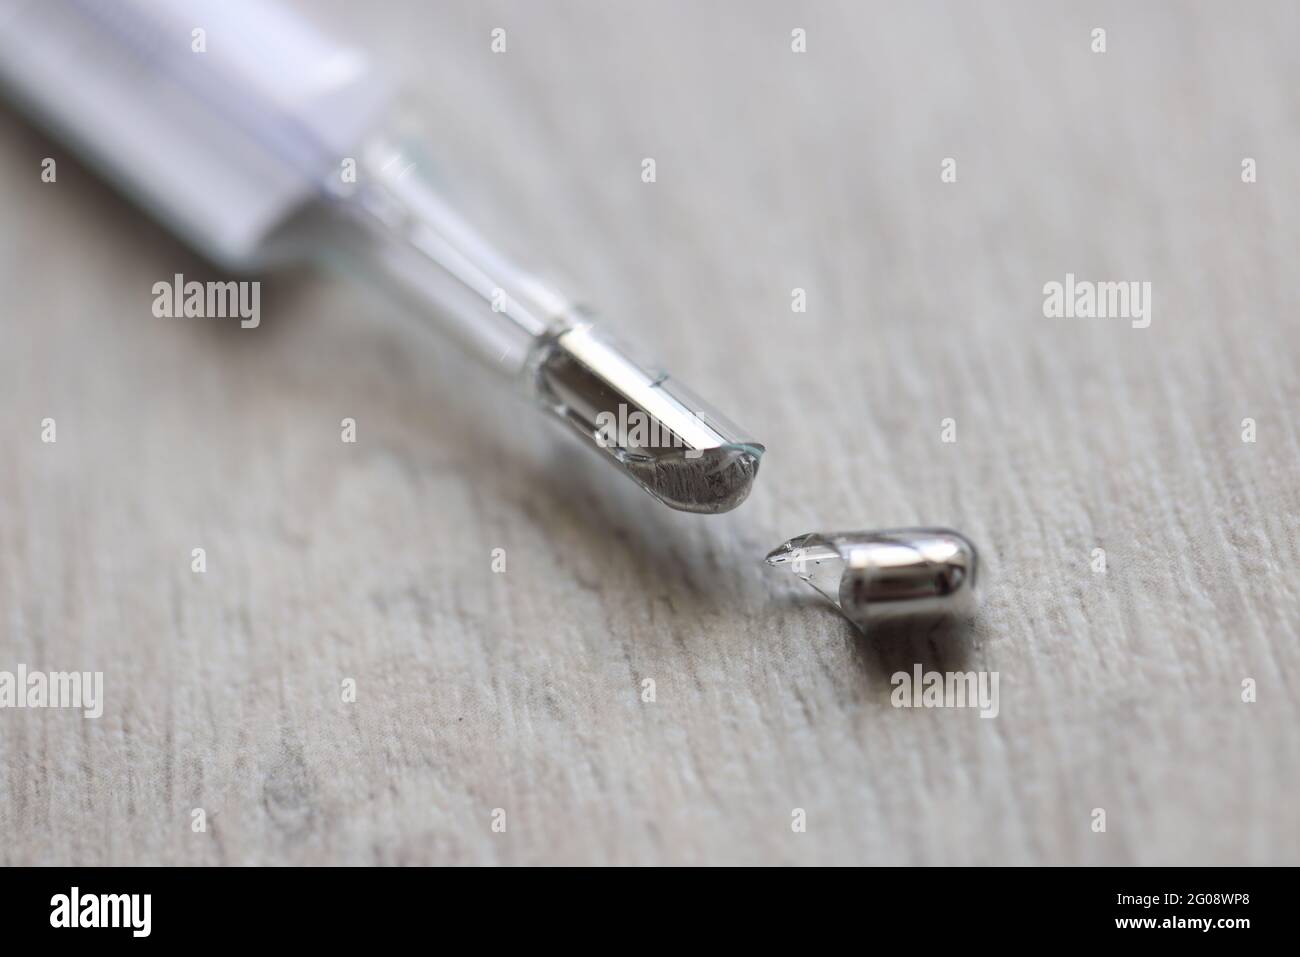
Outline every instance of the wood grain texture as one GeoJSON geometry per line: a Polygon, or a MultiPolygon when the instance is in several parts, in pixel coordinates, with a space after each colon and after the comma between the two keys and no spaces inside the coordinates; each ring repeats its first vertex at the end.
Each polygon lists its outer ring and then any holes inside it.
{"type": "Polygon", "coordinates": [[[265,277],[262,327],[151,316],[153,282],[207,269],[10,112],[0,114],[0,666],[104,671],[105,715],[0,710],[0,864],[554,863],[1297,863],[1300,783],[1300,518],[1297,252],[1300,248],[1300,74],[1293,3],[999,4],[460,2],[332,3],[311,6],[410,75],[442,136],[436,160],[472,215],[520,251],[542,250],[607,316],[769,445],[751,501],[724,517],[670,514],[415,329],[384,320],[385,306],[337,282],[300,275],[265,277]],[[951,524],[982,544],[990,575],[976,629],[961,642],[924,635],[877,646],[759,565],[765,551],[796,532],[916,524],[951,524]],[[914,663],[1000,672],[1000,714],[892,708],[889,674],[914,663]],[[1153,323],[1043,318],[1042,285],[1065,276],[1153,282],[1153,323]],[[60,157],[57,185],[38,180],[45,155],[60,157]],[[1108,53],[1089,52],[1092,27],[1108,29],[1108,53]],[[342,417],[357,418],[359,442],[339,442],[342,417]],[[507,29],[508,53],[490,53],[489,30],[507,29]],[[808,53],[790,53],[791,28],[807,29],[808,53]],[[1258,159],[1259,182],[1241,183],[1242,157],[1258,159]],[[957,158],[958,182],[940,183],[942,158],[957,158]],[[207,549],[208,573],[189,571],[194,546],[207,549]],[[791,313],[791,288],[807,289],[808,312],[791,313]],[[57,444],[39,441],[45,416],[57,419],[57,444]],[[956,419],[958,442],[940,443],[942,418],[956,419]],[[1258,421],[1258,442],[1241,442],[1242,418],[1258,421]],[[640,182],[645,156],[657,159],[658,182],[640,182]],[[791,832],[792,808],[807,810],[807,833],[791,832]],[[208,812],[208,833],[190,832],[195,807],[208,812]],[[1094,547],[1108,551],[1104,576],[1089,566],[1094,547]],[[507,810],[507,832],[491,832],[492,809],[507,810]],[[507,549],[507,573],[490,570],[495,547],[507,549]],[[357,703],[339,700],[346,677],[357,681],[357,703]],[[1096,807],[1107,809],[1107,833],[1089,828],[1096,807]],[[1258,702],[1240,700],[1245,677],[1257,681],[1258,702]]]}

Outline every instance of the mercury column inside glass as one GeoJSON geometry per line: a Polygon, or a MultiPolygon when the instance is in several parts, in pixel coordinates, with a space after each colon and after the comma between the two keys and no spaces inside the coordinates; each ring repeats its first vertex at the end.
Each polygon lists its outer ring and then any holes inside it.
{"type": "Polygon", "coordinates": [[[418,164],[392,139],[374,137],[363,151],[359,187],[338,197],[333,213],[352,227],[335,231],[386,288],[398,292],[417,312],[453,336],[489,369],[518,382],[532,399],[661,502],[679,510],[702,513],[724,512],[742,503],[752,488],[764,447],[665,372],[633,359],[625,348],[603,332],[572,301],[507,261],[439,197],[421,176],[410,173],[418,164]]]}

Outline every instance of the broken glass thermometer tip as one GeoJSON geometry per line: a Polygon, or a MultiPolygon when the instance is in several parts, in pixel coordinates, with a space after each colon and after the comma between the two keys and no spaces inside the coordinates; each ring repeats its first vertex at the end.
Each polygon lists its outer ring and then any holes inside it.
{"type": "Polygon", "coordinates": [[[921,622],[967,617],[976,606],[977,550],[967,538],[954,530],[943,528],[906,528],[860,532],[810,533],[793,538],[772,551],[766,558],[768,564],[788,571],[811,586],[864,632],[883,624],[902,621],[921,622]]]}

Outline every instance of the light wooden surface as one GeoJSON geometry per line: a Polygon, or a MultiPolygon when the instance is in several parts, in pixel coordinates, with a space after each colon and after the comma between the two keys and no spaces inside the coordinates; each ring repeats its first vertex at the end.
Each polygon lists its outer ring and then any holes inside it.
{"type": "Polygon", "coordinates": [[[634,336],[769,445],[755,493],[739,511],[716,518],[669,513],[413,328],[382,320],[383,306],[338,282],[297,275],[266,277],[262,327],[151,316],[153,282],[206,269],[11,113],[0,113],[0,667],[103,670],[105,715],[0,710],[0,863],[1180,863],[1295,863],[1300,860],[1298,350],[1300,16],[1293,4],[451,3],[332,3],[321,15],[408,72],[441,133],[441,170],[485,228],[573,276],[614,327],[634,336]],[[914,637],[876,646],[759,564],[764,552],[795,532],[950,523],[982,545],[991,576],[975,631],[963,640],[914,637]],[[1042,285],[1065,276],[1153,282],[1153,324],[1043,318],[1042,285]],[[1000,714],[891,708],[890,673],[913,666],[1000,673],[1000,714]],[[38,181],[45,155],[61,157],[57,185],[38,181]],[[357,444],[339,442],[342,417],[358,420],[357,444]],[[508,53],[490,53],[489,31],[507,29],[508,53]],[[790,52],[792,28],[807,29],[808,53],[790,52]],[[957,159],[958,182],[940,183],[942,158],[957,159]],[[791,288],[807,289],[808,312],[791,313],[791,288]],[[1089,51],[1095,26],[1108,29],[1106,54],[1089,51]],[[1258,160],[1258,183],[1240,182],[1245,156],[1258,160]],[[57,419],[57,444],[39,441],[44,417],[57,419]],[[645,156],[657,159],[657,183],[639,180],[645,156]],[[189,570],[196,546],[207,549],[207,574],[189,570]],[[957,443],[939,441],[943,418],[956,419],[957,443]],[[1244,417],[1257,420],[1258,442],[1241,442],[1244,417]],[[192,809],[207,811],[207,833],[191,832],[192,809]],[[1242,703],[1242,679],[1255,679],[1259,701],[1242,703]],[[343,679],[356,679],[358,701],[340,701],[343,679]]]}

